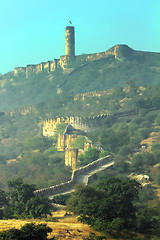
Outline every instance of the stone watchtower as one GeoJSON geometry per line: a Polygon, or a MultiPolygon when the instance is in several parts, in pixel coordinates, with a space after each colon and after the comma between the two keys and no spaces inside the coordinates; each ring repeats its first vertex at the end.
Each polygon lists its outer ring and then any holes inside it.
{"type": "Polygon", "coordinates": [[[66,26],[65,39],[65,55],[71,56],[75,56],[75,40],[74,27],[72,26],[66,26]]]}

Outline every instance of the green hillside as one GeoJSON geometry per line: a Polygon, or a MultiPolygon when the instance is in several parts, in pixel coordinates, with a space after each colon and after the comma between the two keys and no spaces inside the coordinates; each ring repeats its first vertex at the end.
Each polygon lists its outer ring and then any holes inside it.
{"type": "MultiPolygon", "coordinates": [[[[126,188],[126,177],[134,178],[135,177],[143,178],[147,175],[149,179],[149,185],[143,180],[144,187],[139,190],[139,199],[134,199],[133,204],[136,216],[136,230],[134,218],[132,219],[134,228],[129,225],[127,229],[135,229],[133,233],[138,232],[146,234],[158,236],[159,232],[159,218],[160,160],[160,87],[158,67],[152,67],[143,63],[144,70],[141,63],[135,62],[135,69],[129,70],[129,66],[134,65],[127,61],[120,61],[110,58],[111,67],[104,61],[98,64],[94,61],[82,67],[71,73],[64,73],[57,70],[57,75],[45,73],[35,74],[31,74],[27,80],[24,75],[15,77],[11,74],[2,77],[1,83],[3,100],[0,117],[0,189],[7,190],[7,182],[11,180],[19,177],[29,184],[35,184],[38,189],[51,186],[69,180],[72,172],[70,167],[65,167],[65,159],[64,152],[57,152],[56,146],[57,140],[57,134],[54,137],[48,138],[42,136],[42,127],[43,121],[49,118],[54,118],[58,116],[79,116],[85,118],[108,114],[99,128],[95,129],[87,133],[81,132],[82,135],[72,145],[78,147],[84,144],[86,137],[99,146],[105,151],[103,152],[90,148],[84,154],[79,156],[78,166],[83,166],[98,158],[109,154],[113,154],[115,163],[112,169],[97,174],[91,183],[92,187],[78,188],[84,192],[95,193],[95,200],[98,196],[98,206],[93,201],[93,206],[101,207],[110,206],[112,198],[109,201],[109,205],[103,204],[106,198],[100,190],[96,190],[96,182],[102,183],[106,181],[106,176],[110,177],[111,187],[121,189],[121,182],[126,188]],[[107,79],[113,80],[110,75],[117,76],[117,85],[109,85],[109,81],[104,80],[102,88],[98,82],[102,82],[102,75],[107,79]],[[121,113],[125,113],[121,118],[116,117],[121,113]],[[57,88],[62,91],[61,94],[57,94],[57,88]],[[95,76],[94,82],[89,80],[94,76],[95,76]],[[86,75],[88,80],[83,81],[86,75]],[[86,81],[89,81],[85,89],[86,81]],[[144,78],[149,80],[145,83],[144,78]],[[95,91],[88,91],[91,89],[95,91]]],[[[121,222],[118,214],[115,222],[110,222],[114,225],[109,226],[116,233],[126,228],[126,222],[121,222]]],[[[103,224],[94,225],[90,224],[98,231],[102,231],[103,224]]],[[[60,124],[57,128],[57,133],[64,132],[64,126],[60,124]]],[[[126,215],[128,220],[128,211],[124,203],[126,215]]],[[[117,190],[114,197],[112,193],[113,200],[117,199],[117,190]]],[[[85,204],[88,199],[88,195],[84,195],[85,204]]],[[[60,197],[56,202],[67,200],[60,197]]],[[[122,235],[129,234],[126,232],[122,232],[122,235]]],[[[72,211],[79,214],[72,207],[72,211]]],[[[118,193],[118,199],[122,197],[118,193]]],[[[96,219],[100,220],[98,214],[96,219]]],[[[79,210],[83,209],[82,204],[79,210]]],[[[73,200],[74,194],[71,200],[71,204],[73,200]]],[[[116,212],[119,207],[117,204],[116,212]]],[[[83,220],[83,222],[90,223],[83,220]]]]}
{"type": "Polygon", "coordinates": [[[70,74],[70,75],[62,86],[62,88],[65,92],[72,89],[75,93],[79,93],[97,90],[105,89],[109,89],[126,86],[129,80],[133,80],[138,85],[152,85],[158,83],[160,78],[160,61],[158,60],[155,62],[153,61],[150,63],[143,62],[138,59],[124,59],[122,60],[116,59],[112,56],[104,59],[91,62],[82,68],[70,74]]]}
{"type": "MultiPolygon", "coordinates": [[[[54,146],[57,142],[57,138],[49,139],[42,137],[42,128],[43,120],[51,117],[62,116],[75,116],[90,117],[103,114],[111,114],[104,122],[100,129],[89,132],[87,135],[94,143],[98,142],[103,149],[108,152],[113,152],[117,157],[118,170],[120,174],[125,172],[128,167],[123,160],[130,161],[130,157],[132,157],[136,151],[141,148],[141,142],[149,138],[152,132],[159,132],[158,126],[160,126],[159,119],[160,99],[159,95],[160,89],[160,84],[153,86],[138,87],[132,80],[126,88],[119,87],[115,89],[96,91],[75,95],[72,93],[67,93],[54,96],[47,101],[36,104],[34,106],[14,111],[10,113],[1,114],[0,121],[0,158],[1,170],[0,179],[2,188],[8,180],[20,176],[26,181],[30,183],[34,182],[39,187],[46,187],[69,179],[71,174],[70,169],[66,168],[64,164],[64,154],[57,153],[54,146]],[[118,121],[111,116],[119,112],[124,112],[132,110],[137,114],[125,117],[118,121]]],[[[157,157],[154,162],[159,163],[157,157]]],[[[159,141],[157,136],[157,143],[159,141]]],[[[148,170],[144,168],[144,171],[148,170]]]]}

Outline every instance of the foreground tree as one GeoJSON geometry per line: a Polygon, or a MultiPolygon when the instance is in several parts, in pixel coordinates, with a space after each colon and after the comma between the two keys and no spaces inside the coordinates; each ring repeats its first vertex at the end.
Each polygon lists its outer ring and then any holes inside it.
{"type": "Polygon", "coordinates": [[[23,183],[22,179],[18,178],[19,179],[13,180],[8,182],[8,186],[12,189],[8,194],[7,198],[8,202],[4,207],[3,211],[4,215],[4,217],[9,218],[27,218],[25,217],[34,218],[38,218],[42,216],[46,216],[48,213],[50,216],[53,209],[51,202],[48,198],[42,197],[37,197],[34,195],[35,187],[34,185],[30,185],[25,183],[23,183]]]}
{"type": "Polygon", "coordinates": [[[98,183],[97,189],[87,186],[86,187],[82,186],[78,186],[74,193],[72,195],[68,202],[68,209],[73,212],[80,215],[79,220],[90,225],[95,229],[101,231],[114,229],[118,230],[130,228],[135,224],[136,214],[135,208],[132,202],[138,197],[138,193],[140,188],[140,184],[135,181],[131,180],[122,180],[118,178],[112,177],[113,178],[108,178],[98,183]]]}
{"type": "Polygon", "coordinates": [[[7,202],[6,195],[4,191],[0,189],[0,219],[3,218],[4,214],[3,213],[3,208],[2,208],[7,202]]]}
{"type": "MultiPolygon", "coordinates": [[[[48,233],[51,233],[52,231],[52,229],[48,227],[47,226],[46,224],[42,224],[36,225],[34,223],[30,223],[23,226],[20,230],[13,228],[9,230],[1,232],[0,233],[0,239],[7,240],[13,240],[11,239],[20,240],[46,240],[47,238],[48,233]]],[[[52,240],[55,239],[53,236],[52,240]]]]}

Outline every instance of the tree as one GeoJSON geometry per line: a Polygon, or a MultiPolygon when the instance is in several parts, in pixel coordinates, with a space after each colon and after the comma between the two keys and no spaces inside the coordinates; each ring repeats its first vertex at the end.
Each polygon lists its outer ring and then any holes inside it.
{"type": "Polygon", "coordinates": [[[3,212],[2,207],[6,205],[7,203],[6,195],[4,191],[0,189],[0,219],[2,219],[4,215],[3,212]]]}
{"type": "MultiPolygon", "coordinates": [[[[25,225],[19,230],[14,228],[13,228],[9,230],[1,232],[0,233],[0,239],[9,240],[15,239],[18,240],[47,240],[47,235],[52,232],[52,229],[46,226],[48,225],[44,224],[40,224],[36,225],[35,223],[30,223],[25,225]]],[[[53,236],[52,240],[55,239],[53,236]]]]}
{"type": "Polygon", "coordinates": [[[100,200],[101,198],[101,193],[100,193],[95,189],[93,187],[87,186],[86,187],[82,185],[77,185],[79,186],[76,186],[75,192],[72,193],[71,197],[67,202],[68,209],[69,211],[73,211],[75,214],[79,214],[79,215],[83,214],[83,215],[87,214],[89,210],[91,211],[90,214],[94,211],[96,212],[96,208],[94,209],[90,209],[93,208],[89,205],[93,202],[96,202],[100,200]]]}
{"type": "Polygon", "coordinates": [[[6,199],[6,195],[4,191],[0,189],[0,207],[1,207],[5,205],[7,200],[6,199]]]}
{"type": "Polygon", "coordinates": [[[30,216],[32,218],[38,218],[43,215],[44,216],[46,217],[48,215],[46,214],[51,215],[51,210],[53,210],[53,208],[50,201],[49,202],[48,198],[42,197],[32,197],[34,198],[30,198],[26,203],[25,210],[28,216],[30,216]]]}
{"type": "Polygon", "coordinates": [[[142,168],[144,164],[142,154],[138,153],[139,154],[135,154],[132,159],[131,163],[131,167],[132,167],[134,171],[140,171],[142,168]]]}
{"type": "Polygon", "coordinates": [[[157,142],[157,143],[152,144],[151,148],[152,152],[152,153],[154,156],[156,162],[159,162],[160,156],[160,143],[157,142]]]}
{"type": "Polygon", "coordinates": [[[78,158],[80,161],[80,165],[83,166],[88,164],[98,159],[100,154],[100,150],[99,150],[95,148],[89,148],[87,151],[86,150],[84,155],[80,155],[78,158]]]}
{"type": "Polygon", "coordinates": [[[133,200],[137,199],[140,187],[140,184],[134,180],[130,180],[126,179],[122,180],[118,178],[114,177],[110,177],[101,181],[97,184],[97,188],[105,193],[106,197],[105,200],[108,199],[113,203],[111,207],[112,211],[110,210],[111,215],[107,213],[109,212],[105,212],[105,219],[108,214],[108,219],[113,221],[116,217],[117,220],[123,220],[123,224],[121,224],[125,227],[129,226],[135,218],[135,208],[133,205],[133,200]]]}
{"type": "Polygon", "coordinates": [[[128,228],[134,225],[135,217],[136,219],[135,210],[136,210],[133,204],[133,200],[138,199],[138,193],[140,188],[140,184],[133,180],[124,179],[124,181],[118,178],[112,177],[99,182],[96,189],[92,187],[85,186],[87,187],[81,186],[77,187],[75,191],[72,195],[68,202],[68,209],[73,212],[80,215],[79,220],[90,225],[97,230],[101,231],[107,229],[113,229],[120,230],[124,228],[128,228]]]}
{"type": "Polygon", "coordinates": [[[51,212],[53,208],[49,199],[42,197],[36,197],[34,193],[35,189],[35,186],[24,183],[23,183],[22,179],[19,178],[8,182],[8,186],[13,189],[8,193],[8,203],[4,208],[3,212],[5,217],[10,218],[16,217],[17,218],[24,218],[29,217],[33,218],[40,217],[43,215],[51,214],[51,212]]]}
{"type": "Polygon", "coordinates": [[[52,145],[52,142],[46,138],[44,137],[36,137],[38,136],[34,137],[26,138],[24,142],[24,146],[26,150],[32,150],[39,149],[44,150],[52,145]]]}

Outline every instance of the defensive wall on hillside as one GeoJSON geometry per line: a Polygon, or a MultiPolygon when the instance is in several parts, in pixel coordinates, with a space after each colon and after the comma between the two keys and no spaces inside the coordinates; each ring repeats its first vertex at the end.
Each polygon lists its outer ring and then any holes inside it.
{"type": "Polygon", "coordinates": [[[104,114],[88,118],[78,117],[64,117],[50,118],[44,121],[43,124],[43,136],[50,137],[54,136],[55,132],[56,132],[56,128],[58,124],[65,123],[66,125],[70,125],[74,127],[76,129],[86,132],[91,131],[89,130],[94,129],[101,126],[107,119],[112,118],[113,121],[122,117],[128,116],[136,114],[136,111],[134,110],[129,110],[131,111],[120,112],[113,114],[104,114]]]}
{"type": "Polygon", "coordinates": [[[87,132],[91,130],[103,126],[101,125],[105,123],[105,120],[111,118],[113,123],[116,119],[122,118],[126,116],[135,114],[136,113],[133,109],[132,111],[122,112],[116,113],[112,115],[99,115],[91,118],[73,117],[63,117],[51,118],[44,121],[43,126],[43,135],[46,137],[50,137],[54,136],[58,124],[66,124],[66,128],[63,134],[58,134],[57,149],[59,151],[64,151],[65,153],[65,164],[66,166],[70,166],[73,170],[75,170],[77,165],[78,159],[79,154],[84,154],[86,150],[90,147],[95,147],[90,140],[86,137],[86,141],[84,144],[84,148],[82,149],[73,147],[73,143],[74,143],[78,136],[78,133],[72,132],[73,129],[79,130],[87,132]]]}
{"type": "Polygon", "coordinates": [[[67,69],[68,65],[73,63],[77,65],[79,64],[81,66],[82,63],[93,62],[91,61],[98,60],[112,56],[116,59],[131,59],[138,58],[147,62],[151,61],[153,55],[158,55],[156,56],[160,57],[160,53],[145,52],[141,51],[136,51],[130,48],[126,45],[116,45],[114,46],[108,50],[103,52],[91,54],[88,54],[73,56],[64,55],[59,58],[61,59],[55,59],[50,61],[44,62],[37,64],[32,64],[28,65],[25,67],[16,67],[14,70],[14,75],[18,74],[19,72],[23,72],[26,74],[26,78],[28,78],[29,74],[29,73],[34,72],[36,73],[45,72],[45,71],[49,73],[53,72],[57,69],[61,69],[63,70],[67,69]]]}
{"type": "Polygon", "coordinates": [[[16,75],[20,72],[22,72],[26,74],[26,78],[28,78],[29,74],[30,73],[34,72],[35,73],[45,72],[45,71],[49,73],[53,72],[57,69],[61,69],[64,70],[68,68],[69,64],[75,64],[80,66],[89,62],[93,61],[107,58],[108,56],[112,56],[116,59],[132,59],[137,58],[146,62],[151,61],[153,55],[156,56],[160,57],[160,53],[145,52],[141,51],[136,51],[125,45],[119,44],[121,45],[116,45],[111,48],[110,49],[103,52],[91,54],[75,55],[75,31],[73,26],[68,26],[66,27],[65,36],[65,55],[62,56],[58,59],[54,59],[50,61],[44,62],[42,62],[38,64],[30,64],[25,67],[18,67],[14,69],[14,75],[16,75]]]}
{"type": "Polygon", "coordinates": [[[113,161],[113,157],[112,155],[108,155],[108,156],[101,158],[89,164],[84,167],[82,167],[73,171],[72,174],[71,180],[67,182],[59,184],[60,185],[51,186],[51,187],[38,190],[37,190],[34,192],[36,196],[51,196],[60,194],[66,192],[71,191],[78,182],[79,177],[84,174],[101,165],[103,165],[106,163],[112,162],[113,161]]]}

